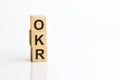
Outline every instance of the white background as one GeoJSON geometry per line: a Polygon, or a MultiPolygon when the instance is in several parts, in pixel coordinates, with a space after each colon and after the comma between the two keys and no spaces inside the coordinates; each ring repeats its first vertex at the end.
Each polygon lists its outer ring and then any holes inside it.
{"type": "Polygon", "coordinates": [[[0,80],[120,80],[120,0],[0,0],[0,80]],[[47,19],[47,33],[48,55],[48,63],[31,63],[30,60],[29,37],[30,19],[30,15],[46,15],[47,19]]]}

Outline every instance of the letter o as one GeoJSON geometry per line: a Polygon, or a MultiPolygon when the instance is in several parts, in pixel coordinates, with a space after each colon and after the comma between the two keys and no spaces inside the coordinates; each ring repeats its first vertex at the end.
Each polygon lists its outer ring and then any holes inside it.
{"type": "Polygon", "coordinates": [[[42,20],[36,20],[34,23],[34,25],[35,29],[40,30],[44,27],[44,24],[42,20]],[[36,26],[37,22],[41,22],[41,27],[39,28],[36,26]]]}

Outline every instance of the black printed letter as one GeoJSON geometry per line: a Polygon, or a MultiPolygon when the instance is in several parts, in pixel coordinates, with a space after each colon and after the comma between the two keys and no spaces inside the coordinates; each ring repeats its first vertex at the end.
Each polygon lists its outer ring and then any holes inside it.
{"type": "Polygon", "coordinates": [[[40,30],[44,27],[44,22],[41,20],[36,20],[34,23],[34,25],[35,29],[40,30]],[[36,25],[38,21],[39,22],[41,23],[41,27],[38,28],[36,25]]]}
{"type": "Polygon", "coordinates": [[[36,58],[37,60],[39,55],[42,59],[44,59],[43,54],[44,54],[44,50],[42,49],[36,49],[36,58]]]}
{"type": "Polygon", "coordinates": [[[42,35],[37,38],[37,35],[35,35],[35,44],[36,46],[38,41],[42,44],[40,45],[44,45],[44,44],[41,39],[43,36],[44,35],[42,35]]]}

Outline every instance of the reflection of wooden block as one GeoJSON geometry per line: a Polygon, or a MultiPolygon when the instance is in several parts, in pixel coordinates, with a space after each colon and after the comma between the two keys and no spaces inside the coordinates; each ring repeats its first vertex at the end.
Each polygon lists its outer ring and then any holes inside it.
{"type": "Polygon", "coordinates": [[[32,55],[31,60],[33,62],[42,62],[47,61],[47,47],[45,46],[40,46],[42,47],[38,46],[34,46],[36,47],[32,47],[32,50],[31,57],[32,55]]]}
{"type": "Polygon", "coordinates": [[[31,63],[31,79],[29,80],[47,80],[48,68],[48,63],[44,62],[45,63],[31,63]]]}

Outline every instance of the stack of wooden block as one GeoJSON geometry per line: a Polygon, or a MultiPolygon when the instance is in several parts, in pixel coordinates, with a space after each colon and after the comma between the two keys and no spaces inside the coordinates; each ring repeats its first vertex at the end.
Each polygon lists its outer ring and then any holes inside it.
{"type": "Polygon", "coordinates": [[[43,62],[47,61],[47,54],[46,39],[46,17],[44,16],[30,16],[30,40],[31,54],[31,61],[34,62],[43,62]]]}

